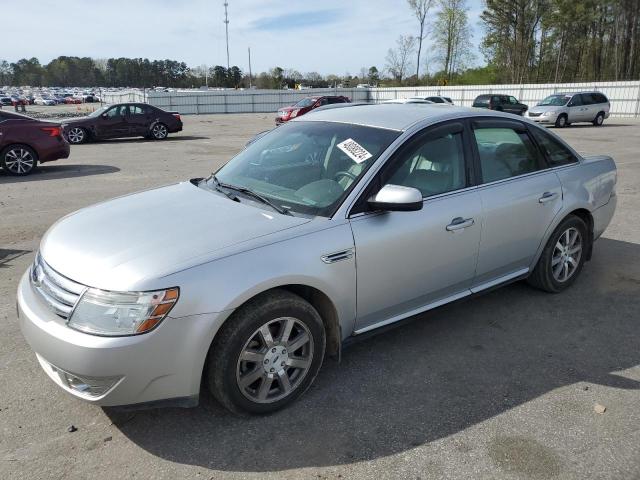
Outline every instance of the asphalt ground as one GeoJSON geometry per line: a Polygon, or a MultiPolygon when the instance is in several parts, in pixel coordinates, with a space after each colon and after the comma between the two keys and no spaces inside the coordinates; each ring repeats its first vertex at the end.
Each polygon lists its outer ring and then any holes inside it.
{"type": "Polygon", "coordinates": [[[640,120],[610,118],[603,127],[575,126],[556,131],[582,153],[613,155],[619,168],[618,207],[612,223],[595,247],[594,255],[573,287],[559,295],[544,294],[520,282],[474,299],[446,306],[419,316],[411,322],[358,343],[344,352],[341,364],[328,359],[311,389],[290,408],[268,417],[234,418],[204,394],[199,408],[121,412],[92,406],[68,396],[48,379],[20,333],[15,314],[15,292],[19,278],[32,261],[41,237],[50,225],[64,215],[85,206],[123,194],[209,174],[236,153],[252,135],[272,127],[273,115],[184,116],[185,130],[160,142],[138,139],[117,140],[73,146],[70,158],[45,165],[27,178],[0,176],[0,479],[237,478],[567,479],[639,479],[640,471],[640,120]],[[595,412],[595,405],[606,407],[604,413],[595,412]]]}

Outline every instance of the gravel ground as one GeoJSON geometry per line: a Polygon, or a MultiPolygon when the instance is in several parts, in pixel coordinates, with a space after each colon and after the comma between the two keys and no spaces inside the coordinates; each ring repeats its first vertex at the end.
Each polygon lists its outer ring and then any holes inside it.
{"type": "Polygon", "coordinates": [[[612,118],[601,128],[576,126],[559,131],[578,151],[614,155],[619,168],[618,209],[611,226],[595,246],[594,257],[573,287],[559,296],[544,294],[519,283],[467,301],[437,309],[405,325],[359,343],[344,352],[341,365],[327,360],[314,386],[291,408],[268,417],[236,418],[222,410],[206,396],[195,409],[161,409],[126,413],[93,407],[68,396],[47,378],[19,332],[15,312],[15,290],[19,278],[29,265],[43,233],[57,219],[74,210],[122,194],[207,174],[232,156],[253,134],[272,127],[273,115],[184,116],[185,131],[161,142],[133,139],[74,146],[69,159],[45,165],[31,177],[18,179],[0,174],[0,375],[0,479],[230,478],[351,478],[612,479],[640,479],[640,336],[638,329],[640,280],[640,121],[612,118]],[[607,407],[603,414],[595,411],[596,404],[607,407]]]}

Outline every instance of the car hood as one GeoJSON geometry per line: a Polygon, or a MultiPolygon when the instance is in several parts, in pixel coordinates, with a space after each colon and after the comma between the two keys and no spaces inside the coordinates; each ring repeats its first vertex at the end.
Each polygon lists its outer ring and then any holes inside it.
{"type": "Polygon", "coordinates": [[[561,106],[542,106],[536,105],[538,106],[531,107],[528,112],[537,113],[543,113],[548,111],[552,111],[561,110],[565,107],[561,106]]]}
{"type": "Polygon", "coordinates": [[[42,240],[40,250],[43,259],[55,270],[74,281],[93,287],[111,290],[138,290],[147,281],[153,281],[166,275],[222,256],[222,250],[228,247],[249,248],[256,245],[252,240],[307,223],[307,218],[287,216],[246,203],[235,202],[220,194],[195,186],[189,181],[122,197],[83,209],[65,217],[52,226],[42,240]]]}

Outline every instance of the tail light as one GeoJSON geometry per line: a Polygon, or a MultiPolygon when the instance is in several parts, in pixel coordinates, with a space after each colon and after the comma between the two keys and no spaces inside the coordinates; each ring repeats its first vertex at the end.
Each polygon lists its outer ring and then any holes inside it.
{"type": "Polygon", "coordinates": [[[42,127],[41,130],[48,133],[50,137],[61,137],[61,128],[56,126],[57,127],[42,127]]]}
{"type": "Polygon", "coordinates": [[[181,121],[181,117],[179,113],[176,113],[172,114],[178,121],[181,121]]]}

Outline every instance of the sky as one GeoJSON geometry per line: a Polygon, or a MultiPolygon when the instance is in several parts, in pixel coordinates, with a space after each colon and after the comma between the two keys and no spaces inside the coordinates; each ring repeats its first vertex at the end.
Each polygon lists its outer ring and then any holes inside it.
{"type": "MultiPolygon", "coordinates": [[[[84,0],[22,0],[21,10],[32,12],[24,22],[3,22],[0,58],[12,62],[24,57],[38,57],[43,64],[60,55],[100,58],[117,57],[137,57],[185,61],[190,66],[226,64],[226,55],[223,0],[111,0],[99,2],[84,0]]],[[[293,0],[228,0],[230,63],[248,71],[247,47],[251,47],[252,72],[256,74],[276,66],[295,69],[303,73],[311,72],[358,75],[362,67],[376,66],[381,71],[384,67],[386,53],[400,34],[416,34],[417,24],[405,0],[325,0],[321,2],[293,0]]],[[[477,49],[482,33],[479,20],[483,0],[467,0],[477,65],[484,62],[477,49]]],[[[0,0],[0,10],[12,11],[15,7],[15,0],[0,0]]],[[[429,38],[423,51],[431,52],[429,38]]],[[[435,71],[435,64],[431,62],[430,69],[435,71]]],[[[433,9],[429,17],[435,17],[433,9]]]]}

